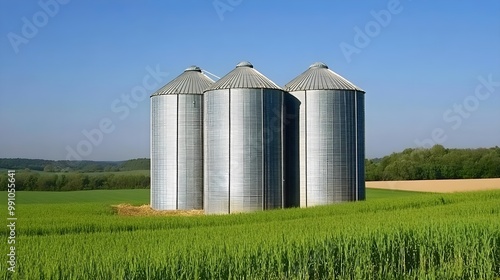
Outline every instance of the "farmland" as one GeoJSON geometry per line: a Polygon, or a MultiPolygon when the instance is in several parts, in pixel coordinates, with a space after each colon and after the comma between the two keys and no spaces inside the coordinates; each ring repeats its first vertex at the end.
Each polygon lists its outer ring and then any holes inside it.
{"type": "MultiPolygon", "coordinates": [[[[204,279],[208,278],[287,279],[315,279],[328,278],[349,279],[494,279],[500,276],[500,191],[491,191],[451,194],[426,194],[381,190],[367,190],[368,201],[311,208],[278,210],[256,213],[219,216],[169,217],[126,217],[116,215],[111,208],[112,204],[127,202],[137,205],[148,203],[148,190],[112,190],[106,191],[66,192],[18,192],[17,224],[17,244],[18,264],[13,279],[204,279]]],[[[4,246],[4,257],[8,249],[4,246]]],[[[6,271],[3,278],[9,277],[6,271]]]]}
{"type": "Polygon", "coordinates": [[[447,180],[423,180],[401,181],[378,181],[366,182],[366,188],[392,190],[409,191],[430,192],[439,193],[462,192],[471,191],[500,189],[500,178],[490,178],[488,179],[469,179],[447,180]]]}

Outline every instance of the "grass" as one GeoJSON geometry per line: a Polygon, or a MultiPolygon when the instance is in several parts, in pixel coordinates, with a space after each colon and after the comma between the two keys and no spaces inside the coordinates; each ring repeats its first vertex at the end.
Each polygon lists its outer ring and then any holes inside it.
{"type": "Polygon", "coordinates": [[[411,191],[387,190],[381,189],[366,189],[366,196],[368,200],[374,199],[387,198],[398,198],[405,197],[422,195],[423,193],[419,192],[411,191]]]}
{"type": "MultiPolygon", "coordinates": [[[[17,227],[18,266],[16,274],[0,273],[7,279],[62,279],[495,279],[500,277],[500,191],[487,191],[462,194],[431,194],[367,189],[367,201],[299,209],[286,209],[244,214],[183,217],[127,217],[115,215],[110,205],[126,199],[130,202],[147,203],[149,192],[144,190],[89,191],[56,193],[18,192],[17,227]]],[[[9,234],[4,226],[3,235],[9,234]]]]}
{"type": "Polygon", "coordinates": [[[43,204],[90,203],[88,202],[97,203],[115,204],[124,203],[129,203],[135,205],[145,204],[149,203],[150,195],[148,189],[131,189],[127,190],[103,190],[81,191],[58,192],[40,191],[23,191],[17,192],[16,199],[21,205],[30,204],[43,204]]]}
{"type": "MultiPolygon", "coordinates": [[[[90,202],[112,204],[127,203],[135,205],[149,204],[150,197],[150,193],[149,189],[131,189],[129,190],[103,190],[81,191],[60,192],[44,191],[18,191],[16,199],[21,204],[49,204],[72,203],[86,203],[90,202]]],[[[398,191],[375,189],[367,189],[366,191],[367,199],[396,198],[412,196],[422,194],[417,192],[398,191]]],[[[1,200],[0,205],[6,205],[6,200],[1,200]]],[[[6,197],[6,192],[2,192],[4,197],[6,197]]]]}

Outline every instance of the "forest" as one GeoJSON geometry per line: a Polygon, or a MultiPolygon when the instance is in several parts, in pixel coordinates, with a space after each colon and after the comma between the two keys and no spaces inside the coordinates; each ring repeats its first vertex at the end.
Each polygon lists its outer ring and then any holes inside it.
{"type": "MultiPolygon", "coordinates": [[[[132,189],[149,188],[150,184],[150,179],[149,172],[123,172],[82,173],[73,172],[65,173],[57,173],[53,174],[46,172],[30,172],[22,171],[16,172],[15,179],[16,191],[64,191],[87,190],[114,189],[132,189]]],[[[0,191],[7,191],[8,179],[7,172],[0,175],[0,191]]]]}
{"type": "MultiPolygon", "coordinates": [[[[61,191],[84,190],[113,189],[144,189],[150,187],[150,159],[142,158],[121,162],[69,161],[56,161],[21,159],[0,159],[0,169],[16,169],[16,190],[41,191],[61,191]]],[[[500,147],[471,149],[449,149],[437,144],[430,149],[412,148],[380,158],[366,160],[366,181],[417,180],[494,178],[500,178],[500,147]]],[[[8,183],[7,171],[0,173],[0,190],[6,190],[8,183]]]]}
{"type": "Polygon", "coordinates": [[[365,171],[367,181],[419,180],[454,179],[498,178],[500,178],[500,150],[499,146],[492,148],[464,149],[448,149],[440,145],[436,145],[429,149],[425,149],[421,148],[415,149],[410,148],[398,153],[391,154],[380,159],[374,159],[366,160],[365,171]]]}
{"type": "Polygon", "coordinates": [[[124,161],[89,161],[87,160],[83,161],[55,160],[32,159],[14,158],[0,158],[0,169],[25,170],[29,170],[51,172],[110,172],[136,170],[150,170],[150,160],[146,158],[141,158],[124,161]]]}
{"type": "MultiPolygon", "coordinates": [[[[142,158],[119,162],[91,161],[58,161],[35,159],[0,159],[0,169],[9,170],[16,170],[16,190],[20,191],[24,190],[29,191],[62,191],[85,190],[114,189],[130,189],[149,188],[150,182],[149,170],[150,168],[150,159],[142,158]]],[[[7,190],[8,180],[7,172],[0,173],[0,190],[7,190]]]]}

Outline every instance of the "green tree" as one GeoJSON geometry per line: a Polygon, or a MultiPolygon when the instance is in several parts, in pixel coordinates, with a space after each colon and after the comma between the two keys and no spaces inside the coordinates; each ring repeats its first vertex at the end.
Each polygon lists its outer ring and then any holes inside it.
{"type": "Polygon", "coordinates": [[[6,174],[1,174],[0,177],[0,191],[6,191],[8,188],[9,183],[7,174],[5,173],[6,174]]]}
{"type": "Polygon", "coordinates": [[[37,190],[44,191],[52,191],[57,190],[56,187],[58,175],[54,174],[53,175],[49,174],[45,174],[47,175],[42,175],[38,178],[36,191],[37,190]]]}
{"type": "Polygon", "coordinates": [[[45,166],[43,170],[45,172],[54,172],[56,171],[56,167],[55,169],[54,165],[50,164],[49,164],[45,165],[45,166]]]}
{"type": "Polygon", "coordinates": [[[72,174],[67,176],[67,182],[63,188],[61,188],[61,190],[66,191],[83,190],[83,186],[84,178],[82,174],[72,174]]]}

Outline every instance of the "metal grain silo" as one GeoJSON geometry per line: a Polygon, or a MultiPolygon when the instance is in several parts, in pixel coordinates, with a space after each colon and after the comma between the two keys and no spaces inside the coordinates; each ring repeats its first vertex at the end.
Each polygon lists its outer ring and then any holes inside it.
{"type": "Polygon", "coordinates": [[[213,81],[202,73],[199,67],[193,66],[188,68],[180,75],[154,93],[151,98],[151,208],[159,210],[176,210],[203,209],[203,91],[214,83],[213,81]]]}
{"type": "Polygon", "coordinates": [[[283,169],[283,153],[284,145],[282,116],[283,112],[284,92],[280,87],[253,68],[249,62],[240,62],[235,69],[219,80],[204,93],[205,112],[204,165],[204,207],[206,213],[225,213],[246,212],[267,209],[280,208],[284,206],[283,169]]]}
{"type": "Polygon", "coordinates": [[[298,122],[299,134],[300,182],[300,206],[305,207],[326,204],[343,201],[365,200],[364,163],[365,153],[364,134],[364,91],[331,70],[324,63],[315,63],[306,71],[285,85],[285,90],[297,98],[300,102],[299,117],[292,120],[298,122]]]}

